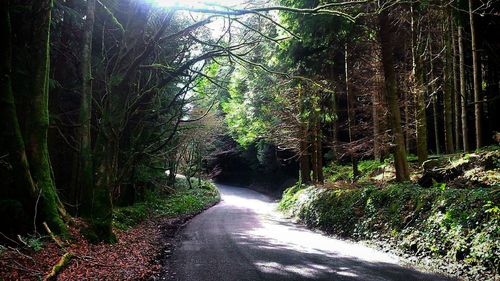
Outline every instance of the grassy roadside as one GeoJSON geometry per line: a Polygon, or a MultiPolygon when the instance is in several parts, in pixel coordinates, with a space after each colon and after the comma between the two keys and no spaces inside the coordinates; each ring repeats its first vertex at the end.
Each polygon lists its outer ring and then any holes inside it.
{"type": "Polygon", "coordinates": [[[383,188],[369,186],[358,189],[348,189],[338,190],[313,187],[295,186],[286,191],[280,204],[282,210],[309,226],[320,229],[329,233],[358,240],[368,240],[386,249],[391,249],[413,261],[419,261],[422,266],[462,277],[468,276],[472,280],[495,280],[493,276],[500,263],[499,231],[500,215],[499,208],[488,199],[498,202],[500,194],[493,189],[458,190],[425,189],[411,184],[399,185],[393,184],[383,188]]]}
{"type": "MultiPolygon", "coordinates": [[[[490,170],[475,164],[460,169],[464,176],[454,175],[455,180],[460,180],[460,188],[444,182],[434,182],[433,186],[425,187],[416,184],[423,176],[415,175],[415,182],[400,184],[390,182],[378,182],[380,165],[366,162],[365,166],[373,166],[362,173],[362,178],[354,185],[344,181],[332,181],[321,187],[297,184],[285,191],[279,206],[283,212],[312,228],[319,229],[331,234],[368,243],[397,254],[410,263],[430,270],[442,272],[468,280],[498,280],[500,269],[500,190],[497,180],[500,167],[495,166],[490,170]],[[475,172],[470,176],[474,181],[466,181],[470,169],[475,172]]],[[[333,167],[337,174],[330,174],[330,177],[348,177],[348,167],[333,167]]],[[[435,170],[456,173],[456,162],[445,160],[446,165],[451,165],[453,169],[438,165],[435,170]]],[[[490,154],[477,154],[477,159],[484,159],[490,154]]],[[[471,156],[465,155],[459,162],[465,162],[471,156]]],[[[423,173],[415,169],[415,173],[423,173]]]]}
{"type": "Polygon", "coordinates": [[[215,204],[221,199],[218,191],[214,184],[208,181],[203,180],[199,186],[196,180],[190,189],[185,178],[179,178],[176,183],[176,187],[174,191],[168,190],[161,190],[149,191],[145,193],[143,201],[134,204],[130,206],[115,208],[113,215],[113,226],[122,230],[126,230],[150,218],[161,217],[172,217],[195,214],[215,204]]]}

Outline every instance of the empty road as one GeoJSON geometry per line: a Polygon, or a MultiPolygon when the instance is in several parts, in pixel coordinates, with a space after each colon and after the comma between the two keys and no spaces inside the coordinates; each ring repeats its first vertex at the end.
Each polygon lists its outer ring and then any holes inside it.
{"type": "Polygon", "coordinates": [[[223,199],[220,203],[194,218],[180,233],[178,244],[170,260],[170,267],[175,273],[176,280],[195,281],[251,281],[268,280],[272,281],[289,280],[344,280],[348,281],[367,280],[371,281],[382,280],[452,280],[442,276],[422,272],[399,265],[397,257],[358,244],[332,238],[310,230],[284,219],[276,210],[276,204],[269,197],[248,189],[218,184],[223,199]]]}

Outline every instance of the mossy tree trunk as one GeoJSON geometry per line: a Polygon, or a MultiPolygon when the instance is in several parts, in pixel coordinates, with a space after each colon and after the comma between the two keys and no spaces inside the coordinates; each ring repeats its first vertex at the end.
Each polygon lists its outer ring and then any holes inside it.
{"type": "Polygon", "coordinates": [[[8,1],[1,1],[0,7],[2,14],[0,15],[2,22],[0,26],[5,41],[0,46],[0,102],[1,134],[6,141],[7,149],[9,152],[9,159],[13,170],[14,184],[14,188],[9,192],[14,198],[19,199],[25,211],[30,214],[34,211],[33,201],[36,196],[36,188],[32,178],[26,153],[24,141],[21,133],[21,129],[19,124],[12,86],[12,44],[11,40],[12,36],[8,1]]]}
{"type": "Polygon", "coordinates": [[[373,144],[374,156],[375,160],[382,161],[383,159],[383,154],[381,140],[383,134],[384,134],[382,118],[383,114],[380,113],[382,106],[382,101],[381,97],[385,96],[384,91],[385,91],[384,80],[380,67],[382,66],[378,65],[376,75],[377,82],[377,86],[378,90],[372,94],[372,105],[373,127],[373,131],[374,139],[373,137],[374,146],[373,144]]]}
{"type": "Polygon", "coordinates": [[[31,59],[32,71],[31,92],[24,97],[29,98],[25,102],[28,106],[28,113],[25,117],[25,136],[26,150],[31,171],[35,185],[40,191],[40,197],[42,204],[40,210],[44,219],[54,232],[61,233],[66,231],[66,227],[61,217],[61,213],[65,213],[64,208],[59,200],[54,184],[48,150],[47,137],[49,122],[48,101],[49,79],[49,70],[50,58],[49,54],[50,46],[49,40],[50,36],[50,31],[52,0],[38,0],[33,2],[32,7],[33,20],[31,48],[31,59]]]}
{"type": "Polygon", "coordinates": [[[95,158],[96,163],[98,163],[95,167],[95,185],[90,194],[90,200],[86,203],[88,204],[92,235],[91,239],[98,241],[108,242],[114,242],[116,238],[112,230],[112,191],[116,183],[117,165],[117,161],[119,146],[116,136],[113,136],[113,130],[109,130],[108,133],[101,133],[96,141],[95,158]]]}
{"type": "Polygon", "coordinates": [[[38,0],[31,3],[31,30],[27,37],[29,41],[29,68],[24,70],[29,72],[29,86],[25,89],[15,89],[12,85],[12,77],[23,70],[12,69],[12,31],[10,27],[9,4],[6,0],[2,2],[2,30],[6,37],[6,42],[2,44],[2,78],[1,113],[4,124],[4,134],[8,135],[9,154],[14,170],[17,191],[15,195],[19,201],[23,203],[24,208],[30,216],[37,214],[36,222],[46,221],[52,230],[57,233],[65,234],[67,229],[63,219],[66,215],[65,209],[58,197],[55,186],[48,152],[47,137],[49,123],[48,102],[49,53],[50,47],[49,43],[52,0],[38,0]],[[17,113],[16,103],[23,103],[26,107],[22,117],[24,122],[20,123],[17,113]],[[13,92],[17,92],[14,98],[13,92]]]}
{"type": "Polygon", "coordinates": [[[97,241],[112,242],[116,239],[112,231],[112,192],[120,188],[119,184],[120,164],[119,158],[123,156],[121,145],[124,141],[124,133],[128,125],[130,116],[134,110],[130,107],[131,82],[135,79],[140,65],[153,53],[161,37],[169,26],[173,18],[174,11],[168,12],[163,19],[161,25],[152,38],[143,44],[137,42],[138,38],[142,38],[144,29],[148,21],[151,4],[134,4],[127,5],[127,6],[129,16],[129,20],[121,42],[117,58],[114,62],[110,75],[116,82],[111,85],[107,85],[109,94],[104,104],[100,128],[98,132],[93,156],[95,171],[95,185],[89,201],[91,225],[97,241]],[[134,46],[131,50],[128,46],[134,46]]]}

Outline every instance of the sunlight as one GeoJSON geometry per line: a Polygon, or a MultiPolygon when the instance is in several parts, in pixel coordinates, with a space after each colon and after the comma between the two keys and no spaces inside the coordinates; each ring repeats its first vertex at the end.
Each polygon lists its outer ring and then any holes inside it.
{"type": "Polygon", "coordinates": [[[211,8],[219,6],[234,7],[241,4],[248,1],[240,0],[213,0],[209,1],[195,0],[187,0],[189,1],[183,0],[150,0],[154,3],[159,6],[168,8],[173,7],[201,8],[211,8]]]}

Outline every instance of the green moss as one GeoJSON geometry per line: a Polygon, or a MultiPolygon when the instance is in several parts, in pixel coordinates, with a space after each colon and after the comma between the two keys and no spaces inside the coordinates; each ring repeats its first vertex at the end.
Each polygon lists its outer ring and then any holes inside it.
{"type": "Polygon", "coordinates": [[[113,243],[116,242],[116,237],[112,230],[112,204],[110,190],[101,186],[94,189],[90,221],[92,229],[93,235],[89,235],[90,240],[95,237],[97,237],[97,241],[101,241],[109,243],[113,243]]]}
{"type": "Polygon", "coordinates": [[[498,271],[500,246],[500,213],[499,209],[500,195],[494,188],[465,189],[450,189],[422,188],[413,184],[392,184],[382,188],[370,186],[358,189],[329,189],[313,187],[306,188],[295,186],[285,191],[279,208],[310,226],[343,236],[359,239],[371,239],[385,237],[392,240],[401,250],[414,254],[437,257],[444,262],[466,263],[471,271],[483,270],[498,271]]]}

